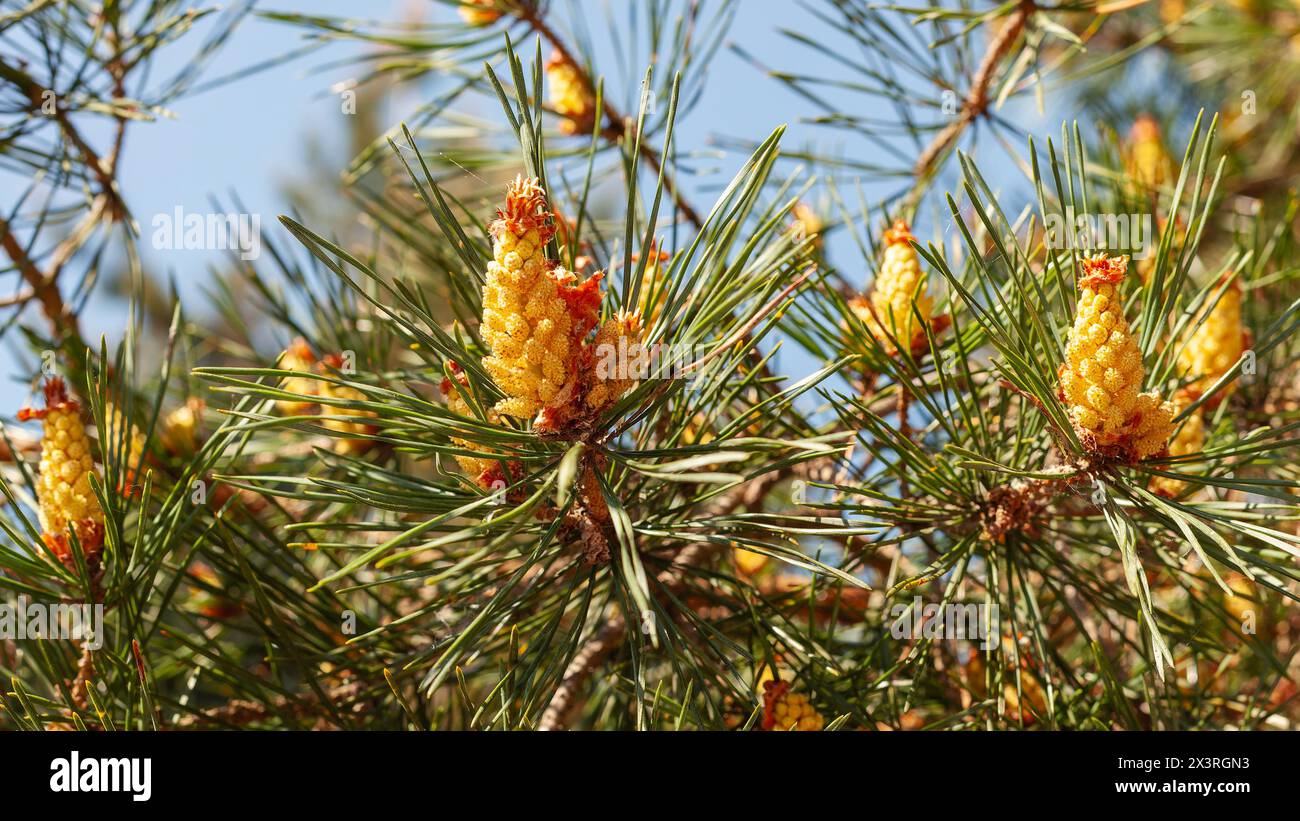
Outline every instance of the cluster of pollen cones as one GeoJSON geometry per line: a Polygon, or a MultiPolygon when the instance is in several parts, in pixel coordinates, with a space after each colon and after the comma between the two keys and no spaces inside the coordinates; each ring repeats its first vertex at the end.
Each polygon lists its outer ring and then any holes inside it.
{"type": "MultiPolygon", "coordinates": [[[[493,415],[532,420],[535,431],[558,431],[590,420],[622,397],[636,382],[617,371],[608,375],[596,368],[596,352],[606,345],[615,350],[641,345],[643,330],[640,310],[619,313],[600,322],[602,272],[583,279],[546,254],[557,222],[538,180],[519,177],[509,187],[505,204],[490,227],[493,238],[493,259],[489,262],[482,293],[483,308],[480,333],[489,351],[481,363],[505,397],[493,406],[493,415]]],[[[457,387],[448,379],[443,386],[450,406],[459,411],[464,404],[457,387]]],[[[465,378],[452,363],[462,390],[465,378]]]]}

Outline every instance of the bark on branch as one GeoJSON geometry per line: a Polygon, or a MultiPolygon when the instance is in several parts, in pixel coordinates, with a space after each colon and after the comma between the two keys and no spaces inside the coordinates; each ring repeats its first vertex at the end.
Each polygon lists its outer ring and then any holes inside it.
{"type": "MultiPolygon", "coordinates": [[[[612,616],[580,647],[568,665],[538,725],[539,730],[564,730],[573,712],[579,705],[578,696],[592,675],[622,646],[626,636],[627,623],[625,615],[620,613],[612,616]]],[[[714,518],[727,515],[739,509],[755,509],[776,485],[799,470],[801,466],[791,466],[758,477],[720,497],[708,509],[705,517],[714,518]]],[[[721,548],[715,543],[695,543],[681,550],[670,566],[656,576],[658,586],[674,595],[683,589],[689,577],[689,570],[710,560],[721,548]]],[[[805,469],[813,463],[802,463],[805,469]]]]}
{"type": "MultiPolygon", "coordinates": [[[[663,160],[655,149],[642,140],[638,147],[638,155],[656,175],[662,175],[664,186],[679,212],[697,229],[702,228],[703,220],[681,193],[673,176],[665,172],[662,166],[663,160]]],[[[564,41],[533,5],[526,5],[519,13],[519,17],[552,46],[580,75],[589,88],[596,88],[591,78],[564,41]]],[[[602,102],[604,122],[600,131],[602,138],[616,145],[624,139],[629,120],[606,97],[602,102]]]]}
{"type": "Polygon", "coordinates": [[[936,135],[922,153],[915,164],[913,173],[919,182],[928,176],[937,160],[976,119],[984,114],[988,108],[990,87],[999,66],[1023,30],[1028,18],[1035,10],[1035,4],[1030,0],[1023,0],[1018,9],[1008,17],[1002,28],[989,43],[987,50],[972,80],[971,86],[955,119],[936,135]]]}

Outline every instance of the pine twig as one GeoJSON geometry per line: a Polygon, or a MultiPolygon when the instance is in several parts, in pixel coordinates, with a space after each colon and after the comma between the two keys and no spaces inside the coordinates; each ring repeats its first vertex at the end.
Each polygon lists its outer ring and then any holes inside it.
{"type": "Polygon", "coordinates": [[[88,689],[95,672],[91,645],[88,641],[83,644],[83,652],[79,664],[77,673],[71,688],[71,696],[73,704],[79,709],[84,710],[87,704],[88,689]]]}
{"type": "MultiPolygon", "coordinates": [[[[579,75],[588,88],[595,88],[590,77],[564,41],[532,4],[526,4],[518,13],[519,18],[525,22],[538,34],[544,38],[579,75]]],[[[664,186],[680,212],[697,229],[703,228],[703,220],[681,193],[673,176],[663,172],[661,156],[647,143],[641,140],[638,152],[641,158],[655,175],[662,175],[664,186]]],[[[606,98],[601,101],[606,124],[600,130],[601,136],[612,144],[617,144],[623,140],[628,119],[606,98]]]]}
{"type": "MultiPolygon", "coordinates": [[[[110,212],[115,220],[126,213],[125,205],[117,189],[115,178],[116,163],[121,141],[120,131],[125,121],[120,115],[116,116],[119,132],[115,137],[114,150],[103,159],[87,142],[72,122],[65,109],[59,107],[56,102],[51,116],[59,126],[65,138],[79,153],[84,164],[94,176],[101,192],[111,200],[112,208],[110,212]]],[[[28,98],[33,112],[40,111],[45,104],[48,95],[55,94],[51,89],[47,89],[24,72],[0,60],[0,75],[19,87],[28,98]]],[[[120,97],[124,91],[120,75],[115,78],[115,93],[120,97]]]]}
{"type": "MultiPolygon", "coordinates": [[[[267,702],[257,702],[246,699],[233,699],[221,705],[181,717],[172,724],[174,729],[192,729],[209,726],[245,727],[250,724],[266,720],[278,714],[287,713],[297,718],[316,718],[313,729],[335,729],[337,725],[319,713],[320,701],[313,698],[293,698],[281,695],[267,702]]],[[[367,701],[358,699],[362,693],[361,681],[350,681],[329,688],[324,693],[331,702],[347,704],[354,713],[369,709],[373,706],[367,701]]]]}
{"type": "MultiPolygon", "coordinates": [[[[58,105],[56,101],[51,116],[68,142],[76,149],[86,167],[96,180],[99,191],[89,210],[69,236],[55,249],[49,261],[48,271],[43,273],[29,256],[5,219],[0,216],[0,243],[30,288],[28,296],[13,297],[12,304],[22,304],[33,298],[38,300],[55,336],[62,341],[73,342],[84,348],[77,317],[64,301],[58,286],[59,274],[97,224],[105,218],[112,222],[123,218],[128,213],[115,180],[127,121],[121,114],[115,115],[116,124],[111,151],[102,157],[88,143],[73,123],[66,110],[58,105]]],[[[48,96],[54,93],[23,72],[0,59],[0,76],[17,86],[27,96],[33,115],[42,109],[48,96]]],[[[114,93],[118,98],[125,96],[124,70],[117,59],[108,65],[114,79],[114,93]]]]}
{"type": "Polygon", "coordinates": [[[969,90],[957,117],[935,136],[918,158],[913,170],[919,184],[930,173],[935,162],[964,131],[970,125],[987,111],[989,100],[989,91],[995,72],[1023,29],[1029,17],[1037,9],[1033,0],[1022,0],[1020,7],[1010,17],[999,33],[992,39],[973,79],[969,90]]]}
{"type": "Polygon", "coordinates": [[[64,302],[56,280],[48,279],[36,266],[11,230],[8,222],[0,216],[0,243],[31,290],[31,297],[38,301],[56,336],[71,339],[81,339],[77,318],[64,302]]]}
{"type": "MultiPolygon", "coordinates": [[[[569,664],[538,725],[539,730],[564,730],[570,716],[579,705],[577,699],[578,693],[597,668],[622,646],[626,633],[626,617],[622,614],[615,614],[577,651],[569,664]]],[[[722,496],[707,510],[706,519],[727,515],[739,508],[755,508],[774,486],[796,471],[792,466],[762,475],[722,496]]],[[[669,592],[679,592],[686,583],[688,570],[708,560],[718,552],[719,546],[712,543],[695,543],[685,548],[676,556],[672,565],[659,573],[656,579],[659,585],[669,592]]]]}

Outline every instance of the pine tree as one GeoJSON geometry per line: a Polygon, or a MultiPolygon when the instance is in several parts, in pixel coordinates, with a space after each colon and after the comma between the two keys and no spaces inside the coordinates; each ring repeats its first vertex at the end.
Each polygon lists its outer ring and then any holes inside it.
{"type": "MultiPolygon", "coordinates": [[[[23,287],[10,303],[33,355],[31,426],[5,426],[0,584],[9,599],[104,604],[105,639],[3,645],[3,725],[22,728],[743,729],[749,730],[1292,727],[1296,721],[1297,455],[1300,302],[1295,221],[1294,82],[1262,75],[1252,114],[1213,115],[1242,59],[1210,34],[1296,26],[1291,5],[1010,3],[885,9],[859,0],[821,0],[810,6],[846,40],[840,77],[785,71],[790,55],[739,54],[764,70],[745,93],[790,87],[825,112],[809,125],[889,149],[861,160],[814,141],[794,149],[785,128],[722,145],[742,161],[725,186],[694,185],[696,146],[681,145],[677,127],[697,106],[740,3],[651,0],[614,15],[599,49],[583,20],[541,0],[442,3],[435,22],[380,24],[265,11],[325,48],[338,39],[364,42],[374,93],[430,79],[432,99],[360,150],[342,177],[354,219],[334,226],[335,206],[266,228],[263,260],[230,264],[201,319],[169,299],[160,356],[145,356],[145,274],[134,261],[128,334],[116,348],[82,338],[77,312],[95,277],[93,242],[133,250],[139,238],[115,174],[121,139],[195,83],[197,65],[151,96],[131,78],[206,13],[182,3],[116,4],[108,20],[36,3],[0,16],[0,29],[89,55],[93,70],[71,78],[57,50],[0,63],[12,109],[0,157],[72,202],[35,204],[36,182],[0,223],[3,246],[23,287]],[[1079,113],[1055,138],[1029,134],[1009,106],[1053,94],[1079,113]],[[1138,55],[1155,55],[1183,105],[1122,98],[1138,55]],[[954,605],[980,614],[981,637],[903,629],[918,600],[929,627],[954,605]],[[1077,215],[1149,216],[1156,235],[1116,246],[1077,215]],[[97,149],[79,121],[106,116],[118,142],[97,149]],[[640,83],[617,84],[610,54],[645,68],[640,83]],[[864,180],[898,182],[877,201],[846,195],[864,180]],[[996,161],[1021,175],[993,185],[982,168],[996,161]]],[[[791,45],[827,47],[785,20],[791,45]]],[[[242,9],[200,51],[214,56],[242,9]]]]}

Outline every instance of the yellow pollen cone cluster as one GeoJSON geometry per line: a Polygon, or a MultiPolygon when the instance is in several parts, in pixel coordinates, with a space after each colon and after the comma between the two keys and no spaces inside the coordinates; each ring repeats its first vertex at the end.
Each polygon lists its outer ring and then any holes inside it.
{"type": "Polygon", "coordinates": [[[1066,362],[1059,371],[1062,398],[1067,406],[1076,432],[1088,450],[1111,451],[1128,458],[1142,459],[1164,451],[1172,430],[1173,406],[1154,393],[1139,392],[1146,373],[1140,351],[1124,317],[1118,287],[1126,272],[1129,258],[1100,255],[1084,260],[1077,311],[1066,348],[1066,362]]]}
{"type": "MultiPolygon", "coordinates": [[[[1206,437],[1204,419],[1199,408],[1195,413],[1185,419],[1181,427],[1177,430],[1168,446],[1169,456],[1176,457],[1197,453],[1203,450],[1206,437]]],[[[1162,495],[1172,498],[1180,494],[1187,486],[1187,482],[1167,477],[1152,477],[1151,486],[1152,490],[1162,495]]],[[[1180,412],[1198,398],[1199,394],[1193,390],[1184,389],[1177,393],[1173,401],[1176,413],[1180,412]]],[[[1176,466],[1173,470],[1186,471],[1186,467],[1176,466]]]]}
{"type": "Polygon", "coordinates": [[[636,364],[632,360],[637,359],[638,346],[642,343],[643,330],[639,313],[628,313],[620,311],[618,315],[607,320],[598,328],[593,344],[597,358],[604,364],[596,368],[596,376],[587,395],[587,403],[590,408],[599,410],[613,404],[637,383],[636,375],[628,371],[636,364]]]}
{"type": "Polygon", "coordinates": [[[548,103],[563,119],[559,127],[563,133],[569,135],[589,133],[594,126],[596,101],[595,96],[583,72],[560,52],[553,52],[545,67],[548,81],[548,103]]]}
{"type": "Polygon", "coordinates": [[[173,454],[189,454],[198,448],[198,431],[200,419],[204,404],[202,400],[192,398],[166,415],[163,421],[161,434],[162,444],[173,454]]]}
{"type": "Polygon", "coordinates": [[[501,17],[502,12],[496,8],[496,0],[460,0],[459,13],[464,22],[469,25],[479,27],[489,25],[501,17]]]}
{"type": "Polygon", "coordinates": [[[823,244],[822,232],[824,228],[824,223],[816,211],[805,202],[799,201],[791,211],[794,218],[793,229],[800,238],[814,238],[815,247],[821,248],[823,244]]]}
{"type": "Polygon", "coordinates": [[[102,444],[102,450],[106,454],[111,450],[115,452],[122,448],[125,440],[125,454],[118,454],[122,461],[124,473],[124,485],[119,489],[121,493],[129,495],[136,481],[138,471],[142,469],[142,459],[145,449],[146,437],[139,428],[129,422],[117,406],[111,402],[105,402],[105,430],[107,441],[102,444]]]}
{"type": "MultiPolygon", "coordinates": [[[[345,360],[337,354],[329,354],[318,361],[308,344],[299,337],[280,355],[277,368],[304,373],[301,377],[287,377],[281,383],[281,389],[308,397],[316,397],[323,401],[276,400],[276,405],[284,414],[299,415],[319,413],[324,416],[339,416],[365,419],[378,417],[374,411],[341,407],[329,404],[327,400],[346,401],[365,401],[368,397],[358,389],[317,378],[314,374],[342,370],[345,360]]],[[[335,439],[332,446],[334,452],[344,455],[357,455],[365,452],[374,444],[373,440],[359,437],[376,431],[375,427],[364,422],[347,419],[321,419],[320,424],[329,430],[358,437],[335,439]]]]}
{"type": "MultiPolygon", "coordinates": [[[[455,459],[464,473],[476,482],[482,484],[482,477],[500,465],[495,459],[456,455],[455,459]]],[[[441,386],[449,410],[470,419],[476,419],[474,412],[462,395],[456,383],[451,379],[444,379],[441,386]]],[[[482,448],[462,438],[452,437],[450,441],[461,447],[473,450],[481,450],[482,448]]],[[[459,366],[451,362],[451,367],[457,381],[463,380],[459,366]]],[[[487,415],[488,421],[496,423],[499,417],[495,410],[488,410],[487,415]]]]}
{"type": "MultiPolygon", "coordinates": [[[[318,384],[318,393],[324,399],[347,401],[366,401],[366,395],[355,388],[321,380],[318,384]]],[[[321,419],[321,424],[328,429],[341,433],[356,436],[363,435],[374,431],[373,427],[363,422],[338,419],[321,419]]],[[[333,440],[333,448],[334,452],[345,455],[355,455],[365,452],[373,444],[372,440],[364,438],[342,438],[333,440]]],[[[378,415],[372,411],[347,408],[330,405],[322,405],[322,412],[327,415],[361,418],[374,418],[378,415]]],[[[342,365],[342,359],[330,354],[322,360],[323,364],[338,370],[342,365]]]]}
{"type": "Polygon", "coordinates": [[[1148,114],[1143,114],[1136,118],[1130,130],[1124,151],[1124,159],[1127,175],[1131,183],[1137,186],[1135,193],[1152,190],[1161,186],[1173,179],[1173,160],[1165,145],[1161,129],[1155,118],[1148,114]]]}
{"type": "Polygon", "coordinates": [[[46,406],[43,410],[23,409],[18,415],[19,420],[43,419],[41,457],[37,487],[39,520],[45,542],[60,560],[66,561],[72,556],[68,530],[72,527],[88,561],[96,561],[102,549],[104,537],[104,515],[88,479],[95,469],[89,439],[80,415],[79,404],[68,397],[63,379],[56,377],[48,380],[44,389],[46,406]]]}
{"type": "MultiPolygon", "coordinates": [[[[1217,380],[1237,363],[1248,346],[1248,336],[1242,322],[1242,291],[1235,280],[1220,297],[1218,301],[1190,335],[1180,354],[1180,365],[1186,375],[1197,379],[1192,387],[1203,393],[1209,390],[1217,380]]],[[[1216,401],[1230,393],[1236,385],[1230,381],[1222,389],[1216,401]]]]}
{"type": "Polygon", "coordinates": [[[530,419],[544,408],[556,407],[567,402],[573,390],[572,318],[566,301],[559,289],[573,277],[566,272],[551,269],[544,250],[554,231],[544,192],[536,180],[519,178],[510,186],[505,207],[492,225],[494,259],[489,264],[482,295],[483,307],[481,335],[492,353],[483,359],[483,365],[507,397],[495,406],[502,415],[530,419]]]}
{"type": "Polygon", "coordinates": [[[884,235],[885,249],[880,270],[868,299],[860,297],[850,302],[850,308],[867,326],[888,351],[892,352],[897,348],[893,340],[913,348],[924,338],[926,325],[930,323],[933,309],[932,300],[926,293],[926,277],[921,269],[919,256],[909,242],[914,238],[906,221],[898,220],[884,235]],[[916,313],[920,315],[921,322],[917,321],[916,313]]]}
{"type": "Polygon", "coordinates": [[[764,683],[764,710],[763,727],[768,730],[789,731],[821,731],[825,725],[823,717],[814,709],[806,696],[791,691],[788,682],[769,680],[764,683]]]}
{"type": "MultiPolygon", "coordinates": [[[[276,365],[278,369],[308,373],[312,373],[317,359],[304,339],[298,338],[281,355],[276,365]]],[[[318,392],[319,382],[311,377],[288,377],[282,381],[280,387],[286,391],[306,396],[315,396],[318,392]]],[[[310,413],[315,405],[315,401],[277,400],[276,405],[281,412],[287,415],[300,415],[310,413]]]]}

